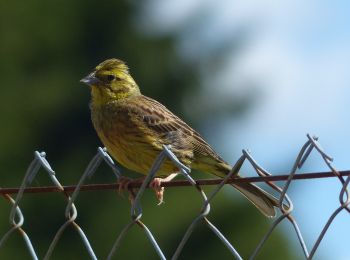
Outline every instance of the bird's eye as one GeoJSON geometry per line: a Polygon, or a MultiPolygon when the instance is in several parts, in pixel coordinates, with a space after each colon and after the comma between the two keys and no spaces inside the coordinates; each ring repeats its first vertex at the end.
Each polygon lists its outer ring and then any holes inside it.
{"type": "Polygon", "coordinates": [[[108,75],[107,78],[108,81],[113,81],[116,77],[113,75],[108,75]]]}

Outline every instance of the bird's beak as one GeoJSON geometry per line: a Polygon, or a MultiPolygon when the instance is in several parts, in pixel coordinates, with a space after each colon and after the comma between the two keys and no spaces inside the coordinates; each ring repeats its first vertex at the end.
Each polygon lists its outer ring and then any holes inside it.
{"type": "Polygon", "coordinates": [[[95,76],[95,72],[93,72],[91,73],[85,77],[80,80],[80,82],[81,82],[90,86],[98,84],[101,81],[95,76]]]}

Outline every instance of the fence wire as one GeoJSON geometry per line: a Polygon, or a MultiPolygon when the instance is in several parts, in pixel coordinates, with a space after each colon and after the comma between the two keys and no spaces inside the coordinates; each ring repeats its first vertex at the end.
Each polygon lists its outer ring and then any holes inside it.
{"type": "MultiPolygon", "coordinates": [[[[138,188],[136,195],[132,190],[133,197],[129,221],[116,238],[106,259],[111,259],[117,252],[123,239],[133,226],[137,226],[143,230],[160,259],[166,259],[164,254],[153,234],[146,224],[142,222],[142,212],[141,198],[164,161],[167,157],[176,165],[180,173],[185,177],[186,181],[174,181],[162,184],[162,186],[185,186],[192,185],[201,196],[203,203],[201,210],[188,227],[171,258],[173,260],[178,259],[185,245],[190,238],[195,227],[204,223],[222,242],[235,259],[243,259],[239,253],[232,244],[208,218],[210,211],[210,203],[226,183],[241,182],[254,182],[263,181],[279,193],[279,214],[248,259],[255,259],[277,226],[284,221],[288,221],[295,231],[302,251],[306,259],[312,259],[325,234],[338,214],[344,210],[350,213],[348,190],[348,186],[350,179],[350,171],[337,171],[332,164],[332,158],[323,151],[317,137],[311,137],[308,133],[307,140],[300,150],[289,175],[274,176],[257,163],[250,153],[246,150],[242,150],[242,155],[224,179],[210,180],[194,180],[190,175],[190,169],[181,163],[171,150],[171,146],[164,146],[143,182],[131,182],[129,188],[138,188]],[[339,206],[331,215],[311,248],[307,248],[301,231],[293,215],[293,203],[287,194],[291,182],[295,179],[330,177],[337,177],[342,185],[339,195],[339,206]],[[312,151],[317,151],[330,171],[326,173],[320,173],[296,174],[297,170],[302,167],[312,151]],[[246,161],[255,169],[258,177],[243,178],[239,179],[234,178],[246,161]],[[216,185],[215,189],[208,195],[202,189],[202,185],[216,185]],[[285,180],[284,187],[279,187],[273,181],[285,180]]],[[[4,247],[6,240],[15,232],[19,233],[25,242],[26,247],[33,259],[39,259],[30,238],[23,228],[24,216],[20,208],[20,202],[25,192],[61,192],[67,202],[65,213],[66,220],[57,231],[43,259],[49,259],[67,227],[72,226],[79,235],[91,259],[98,259],[88,239],[83,230],[76,221],[77,215],[77,209],[74,203],[82,190],[115,189],[119,187],[118,183],[112,184],[84,185],[85,180],[93,175],[102,162],[106,163],[112,170],[117,182],[122,175],[105,148],[99,148],[96,154],[89,163],[76,186],[62,186],[46,158],[45,152],[35,152],[33,160],[30,164],[19,188],[0,189],[0,193],[12,206],[9,216],[9,229],[0,239],[0,250],[4,247]],[[54,186],[48,187],[29,187],[42,167],[54,186]],[[10,193],[17,193],[15,199],[11,198],[10,193]]]]}

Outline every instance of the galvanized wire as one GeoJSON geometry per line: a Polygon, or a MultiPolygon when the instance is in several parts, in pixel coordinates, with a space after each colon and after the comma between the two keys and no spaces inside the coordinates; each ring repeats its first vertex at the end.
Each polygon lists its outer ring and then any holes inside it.
{"type": "MultiPolygon", "coordinates": [[[[186,181],[175,181],[167,183],[161,183],[162,187],[186,186],[192,185],[201,196],[203,205],[197,216],[193,220],[188,227],[171,258],[173,260],[178,259],[190,238],[195,227],[203,223],[212,231],[225,246],[235,259],[243,259],[232,244],[208,218],[211,210],[211,201],[220,191],[225,184],[239,182],[253,182],[264,181],[278,193],[279,205],[278,207],[280,214],[260,241],[251,255],[249,259],[255,259],[277,226],[285,220],[289,221],[294,230],[306,259],[312,259],[327,231],[338,214],[344,210],[350,212],[350,200],[347,189],[350,181],[350,171],[338,172],[332,164],[332,158],[324,152],[317,138],[307,135],[307,141],[301,148],[289,174],[277,176],[273,175],[257,163],[248,150],[242,150],[242,155],[225,178],[218,180],[194,180],[190,175],[190,169],[179,161],[177,157],[172,153],[170,146],[164,146],[162,151],[156,159],[146,178],[142,181],[130,182],[128,186],[133,197],[130,214],[130,222],[126,224],[113,243],[107,259],[111,259],[117,252],[125,236],[135,224],[144,232],[160,259],[166,258],[153,233],[142,220],[143,212],[141,203],[145,189],[149,187],[152,180],[166,158],[170,159],[184,177],[186,181]],[[301,231],[296,220],[293,216],[293,203],[287,193],[294,180],[298,179],[328,177],[337,177],[341,185],[339,196],[340,205],[336,208],[327,221],[309,252],[301,231]],[[297,173],[313,151],[317,152],[329,169],[329,173],[297,173]],[[234,177],[239,171],[244,163],[249,163],[256,171],[259,177],[242,178],[238,179],[234,177]],[[211,193],[207,196],[201,185],[217,185],[211,193]],[[278,180],[286,180],[282,188],[274,184],[278,180]],[[133,191],[138,188],[137,194],[133,191]]],[[[16,231],[21,235],[25,242],[26,247],[33,259],[39,259],[30,239],[22,227],[24,222],[24,216],[19,206],[21,200],[25,192],[61,192],[67,200],[65,215],[66,220],[57,231],[43,259],[50,259],[57,243],[68,226],[73,226],[79,235],[91,259],[98,259],[83,229],[76,222],[78,212],[74,203],[81,191],[87,190],[108,189],[120,188],[120,182],[122,176],[119,169],[108,154],[105,148],[99,147],[96,154],[89,163],[76,186],[62,186],[46,158],[46,154],[42,152],[35,152],[33,160],[30,164],[19,188],[0,189],[0,194],[12,205],[9,217],[10,228],[0,239],[0,251],[4,246],[6,240],[16,231]],[[85,180],[94,174],[102,162],[107,163],[118,182],[113,184],[84,185],[85,180]],[[54,186],[48,187],[29,187],[41,168],[47,173],[54,186]],[[15,200],[8,193],[17,193],[15,200]]]]}

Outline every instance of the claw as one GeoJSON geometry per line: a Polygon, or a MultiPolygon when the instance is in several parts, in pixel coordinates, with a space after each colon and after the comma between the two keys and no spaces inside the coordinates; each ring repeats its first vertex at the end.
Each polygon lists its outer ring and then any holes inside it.
{"type": "Polygon", "coordinates": [[[133,204],[136,196],[134,188],[129,187],[130,183],[136,180],[127,177],[121,176],[119,179],[118,194],[121,195],[124,190],[128,191],[129,195],[128,200],[129,198],[130,203],[133,204]]]}
{"type": "Polygon", "coordinates": [[[129,197],[128,198],[131,204],[134,204],[135,199],[136,195],[134,189],[129,189],[129,197]]]}
{"type": "Polygon", "coordinates": [[[119,179],[118,194],[120,194],[125,190],[129,190],[129,187],[128,187],[131,181],[132,183],[133,179],[127,177],[121,176],[119,179]]]}
{"type": "Polygon", "coordinates": [[[171,181],[173,179],[179,174],[177,173],[173,173],[171,174],[165,178],[154,178],[152,182],[151,182],[149,186],[155,191],[155,194],[158,200],[158,204],[156,205],[160,205],[164,203],[164,194],[165,188],[160,186],[162,183],[171,181]]]}
{"type": "Polygon", "coordinates": [[[149,186],[155,191],[156,198],[158,199],[158,204],[156,205],[162,205],[160,204],[164,203],[164,187],[161,187],[162,182],[164,182],[165,181],[161,178],[154,178],[152,182],[151,182],[149,186]]]}
{"type": "MultiPolygon", "coordinates": [[[[155,192],[156,197],[158,201],[158,205],[160,205],[164,203],[164,194],[165,188],[160,186],[162,183],[171,181],[172,179],[176,177],[178,173],[174,173],[172,174],[171,174],[165,178],[154,178],[149,185],[149,187],[153,189],[155,192]]],[[[127,177],[121,176],[119,179],[118,193],[120,194],[125,190],[129,191],[129,199],[133,204],[135,197],[135,193],[133,189],[129,187],[130,183],[134,181],[136,181],[132,179],[127,177]]],[[[145,177],[143,177],[137,180],[144,181],[145,177]]]]}

